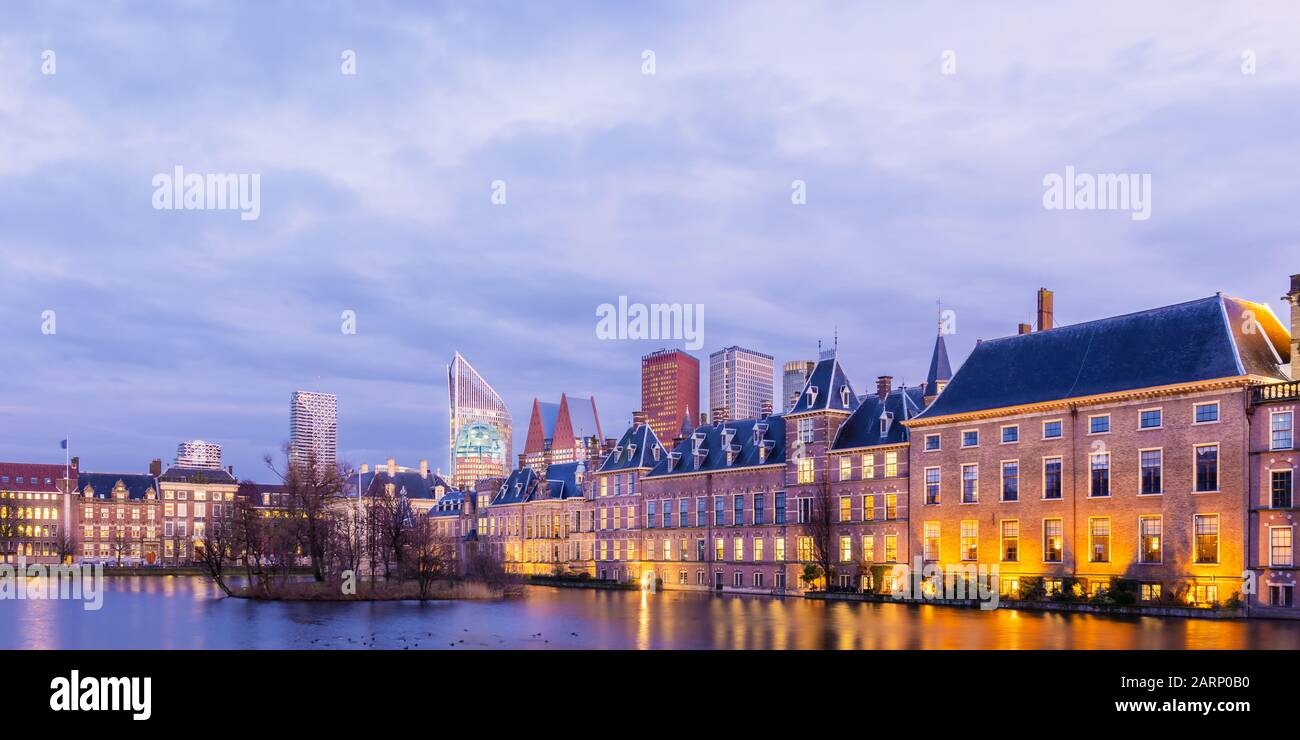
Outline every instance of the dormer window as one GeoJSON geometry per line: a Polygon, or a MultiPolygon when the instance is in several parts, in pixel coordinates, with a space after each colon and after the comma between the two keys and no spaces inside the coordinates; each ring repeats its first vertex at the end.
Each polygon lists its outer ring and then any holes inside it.
{"type": "Polygon", "coordinates": [[[631,461],[634,457],[636,452],[637,445],[633,443],[629,444],[627,449],[628,451],[627,460],[631,461]]]}
{"type": "Polygon", "coordinates": [[[880,436],[885,436],[888,432],[893,419],[894,418],[892,412],[884,412],[880,417],[880,436]]]}
{"type": "Polygon", "coordinates": [[[809,407],[815,405],[819,392],[818,386],[809,385],[806,393],[807,403],[809,407]]]}
{"type": "Polygon", "coordinates": [[[768,428],[768,424],[760,422],[756,424],[753,429],[754,444],[759,444],[762,440],[763,436],[768,428]]]}
{"type": "Polygon", "coordinates": [[[655,446],[652,450],[652,457],[655,462],[658,462],[660,459],[660,448],[655,446]]]}
{"type": "Polygon", "coordinates": [[[840,388],[841,405],[847,408],[850,404],[851,393],[847,385],[842,385],[840,388]]]}

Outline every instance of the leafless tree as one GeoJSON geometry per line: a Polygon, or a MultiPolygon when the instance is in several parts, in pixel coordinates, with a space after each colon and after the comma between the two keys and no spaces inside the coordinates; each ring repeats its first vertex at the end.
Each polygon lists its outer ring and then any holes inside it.
{"type": "Polygon", "coordinates": [[[117,567],[121,567],[123,562],[123,557],[129,553],[132,541],[128,533],[126,526],[122,524],[115,524],[110,537],[110,548],[117,562],[117,567]]]}
{"type": "Polygon", "coordinates": [[[408,556],[405,560],[408,570],[418,585],[420,601],[427,600],[436,582],[450,578],[453,574],[454,560],[454,543],[437,529],[436,524],[425,516],[418,516],[407,535],[407,544],[408,556]]]}
{"type": "Polygon", "coordinates": [[[227,568],[237,562],[245,548],[240,538],[241,530],[227,521],[215,519],[204,528],[199,549],[196,555],[218,587],[228,596],[233,594],[226,581],[227,568]]]}
{"type": "Polygon", "coordinates": [[[376,494],[368,504],[376,520],[380,554],[386,579],[402,572],[402,557],[415,522],[415,514],[408,498],[390,484],[376,494]]]}
{"type": "Polygon", "coordinates": [[[325,581],[325,547],[329,536],[330,516],[337,504],[343,500],[346,475],[343,466],[323,463],[313,454],[302,460],[291,459],[289,444],[282,448],[287,461],[283,469],[277,468],[271,455],[263,457],[267,467],[281,479],[287,493],[286,519],[299,543],[301,552],[310,559],[315,579],[319,582],[325,581]]]}
{"type": "Polygon", "coordinates": [[[811,497],[809,517],[802,525],[803,534],[811,539],[813,562],[820,567],[825,579],[828,589],[833,580],[835,557],[835,521],[837,510],[835,499],[830,486],[828,470],[822,470],[819,483],[815,486],[811,497]]]}

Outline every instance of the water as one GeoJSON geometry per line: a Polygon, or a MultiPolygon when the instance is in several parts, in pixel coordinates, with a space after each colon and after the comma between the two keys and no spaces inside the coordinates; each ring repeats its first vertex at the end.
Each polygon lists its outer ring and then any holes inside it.
{"type": "Polygon", "coordinates": [[[230,648],[595,649],[655,648],[702,649],[952,649],[956,648],[1055,649],[1238,649],[1261,648],[1300,649],[1300,622],[1099,617],[1095,615],[972,610],[930,606],[815,601],[675,592],[642,595],[638,592],[528,587],[523,598],[494,602],[263,603],[224,598],[206,579],[198,577],[111,577],[100,612],[84,611],[79,601],[0,601],[0,648],[226,649],[230,648]]]}

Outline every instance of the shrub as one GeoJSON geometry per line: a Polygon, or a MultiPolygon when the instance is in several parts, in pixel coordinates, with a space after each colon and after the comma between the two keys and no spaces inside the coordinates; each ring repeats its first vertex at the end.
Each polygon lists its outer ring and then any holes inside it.
{"type": "Polygon", "coordinates": [[[1019,578],[1019,592],[1017,598],[1028,601],[1036,601],[1043,600],[1046,596],[1046,589],[1042,577],[1036,577],[1030,576],[1019,578]]]}

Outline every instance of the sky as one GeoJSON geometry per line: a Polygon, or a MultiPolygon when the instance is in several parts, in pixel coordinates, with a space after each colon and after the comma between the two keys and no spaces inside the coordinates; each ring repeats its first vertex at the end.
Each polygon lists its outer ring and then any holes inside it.
{"type": "Polygon", "coordinates": [[[815,359],[819,342],[838,341],[840,359],[861,394],[883,373],[911,386],[923,381],[936,332],[937,302],[954,312],[956,332],[946,339],[955,367],[979,339],[1005,336],[1033,318],[1038,287],[1055,290],[1057,323],[1072,323],[1204,297],[1217,291],[1270,303],[1279,315],[1289,273],[1300,271],[1295,205],[1300,195],[1300,10],[1290,3],[969,3],[235,2],[4,2],[0,17],[0,460],[62,463],[64,436],[86,471],[138,472],[196,437],[221,444],[238,477],[270,481],[261,458],[288,441],[289,395],[298,388],[338,394],[340,459],[447,468],[447,364],[458,350],[507,400],[521,449],[532,399],[595,395],[606,435],[617,437],[640,402],[639,356],[684,341],[599,340],[597,307],[628,296],[630,302],[704,305],[704,345],[696,357],[735,344],[787,359],[815,359]],[[260,217],[244,221],[236,211],[154,208],[155,174],[185,172],[258,174],[260,217]],[[1045,209],[1045,177],[1074,171],[1150,175],[1150,212],[1045,209]],[[343,312],[354,311],[356,333],[343,332],[343,312]]]}

